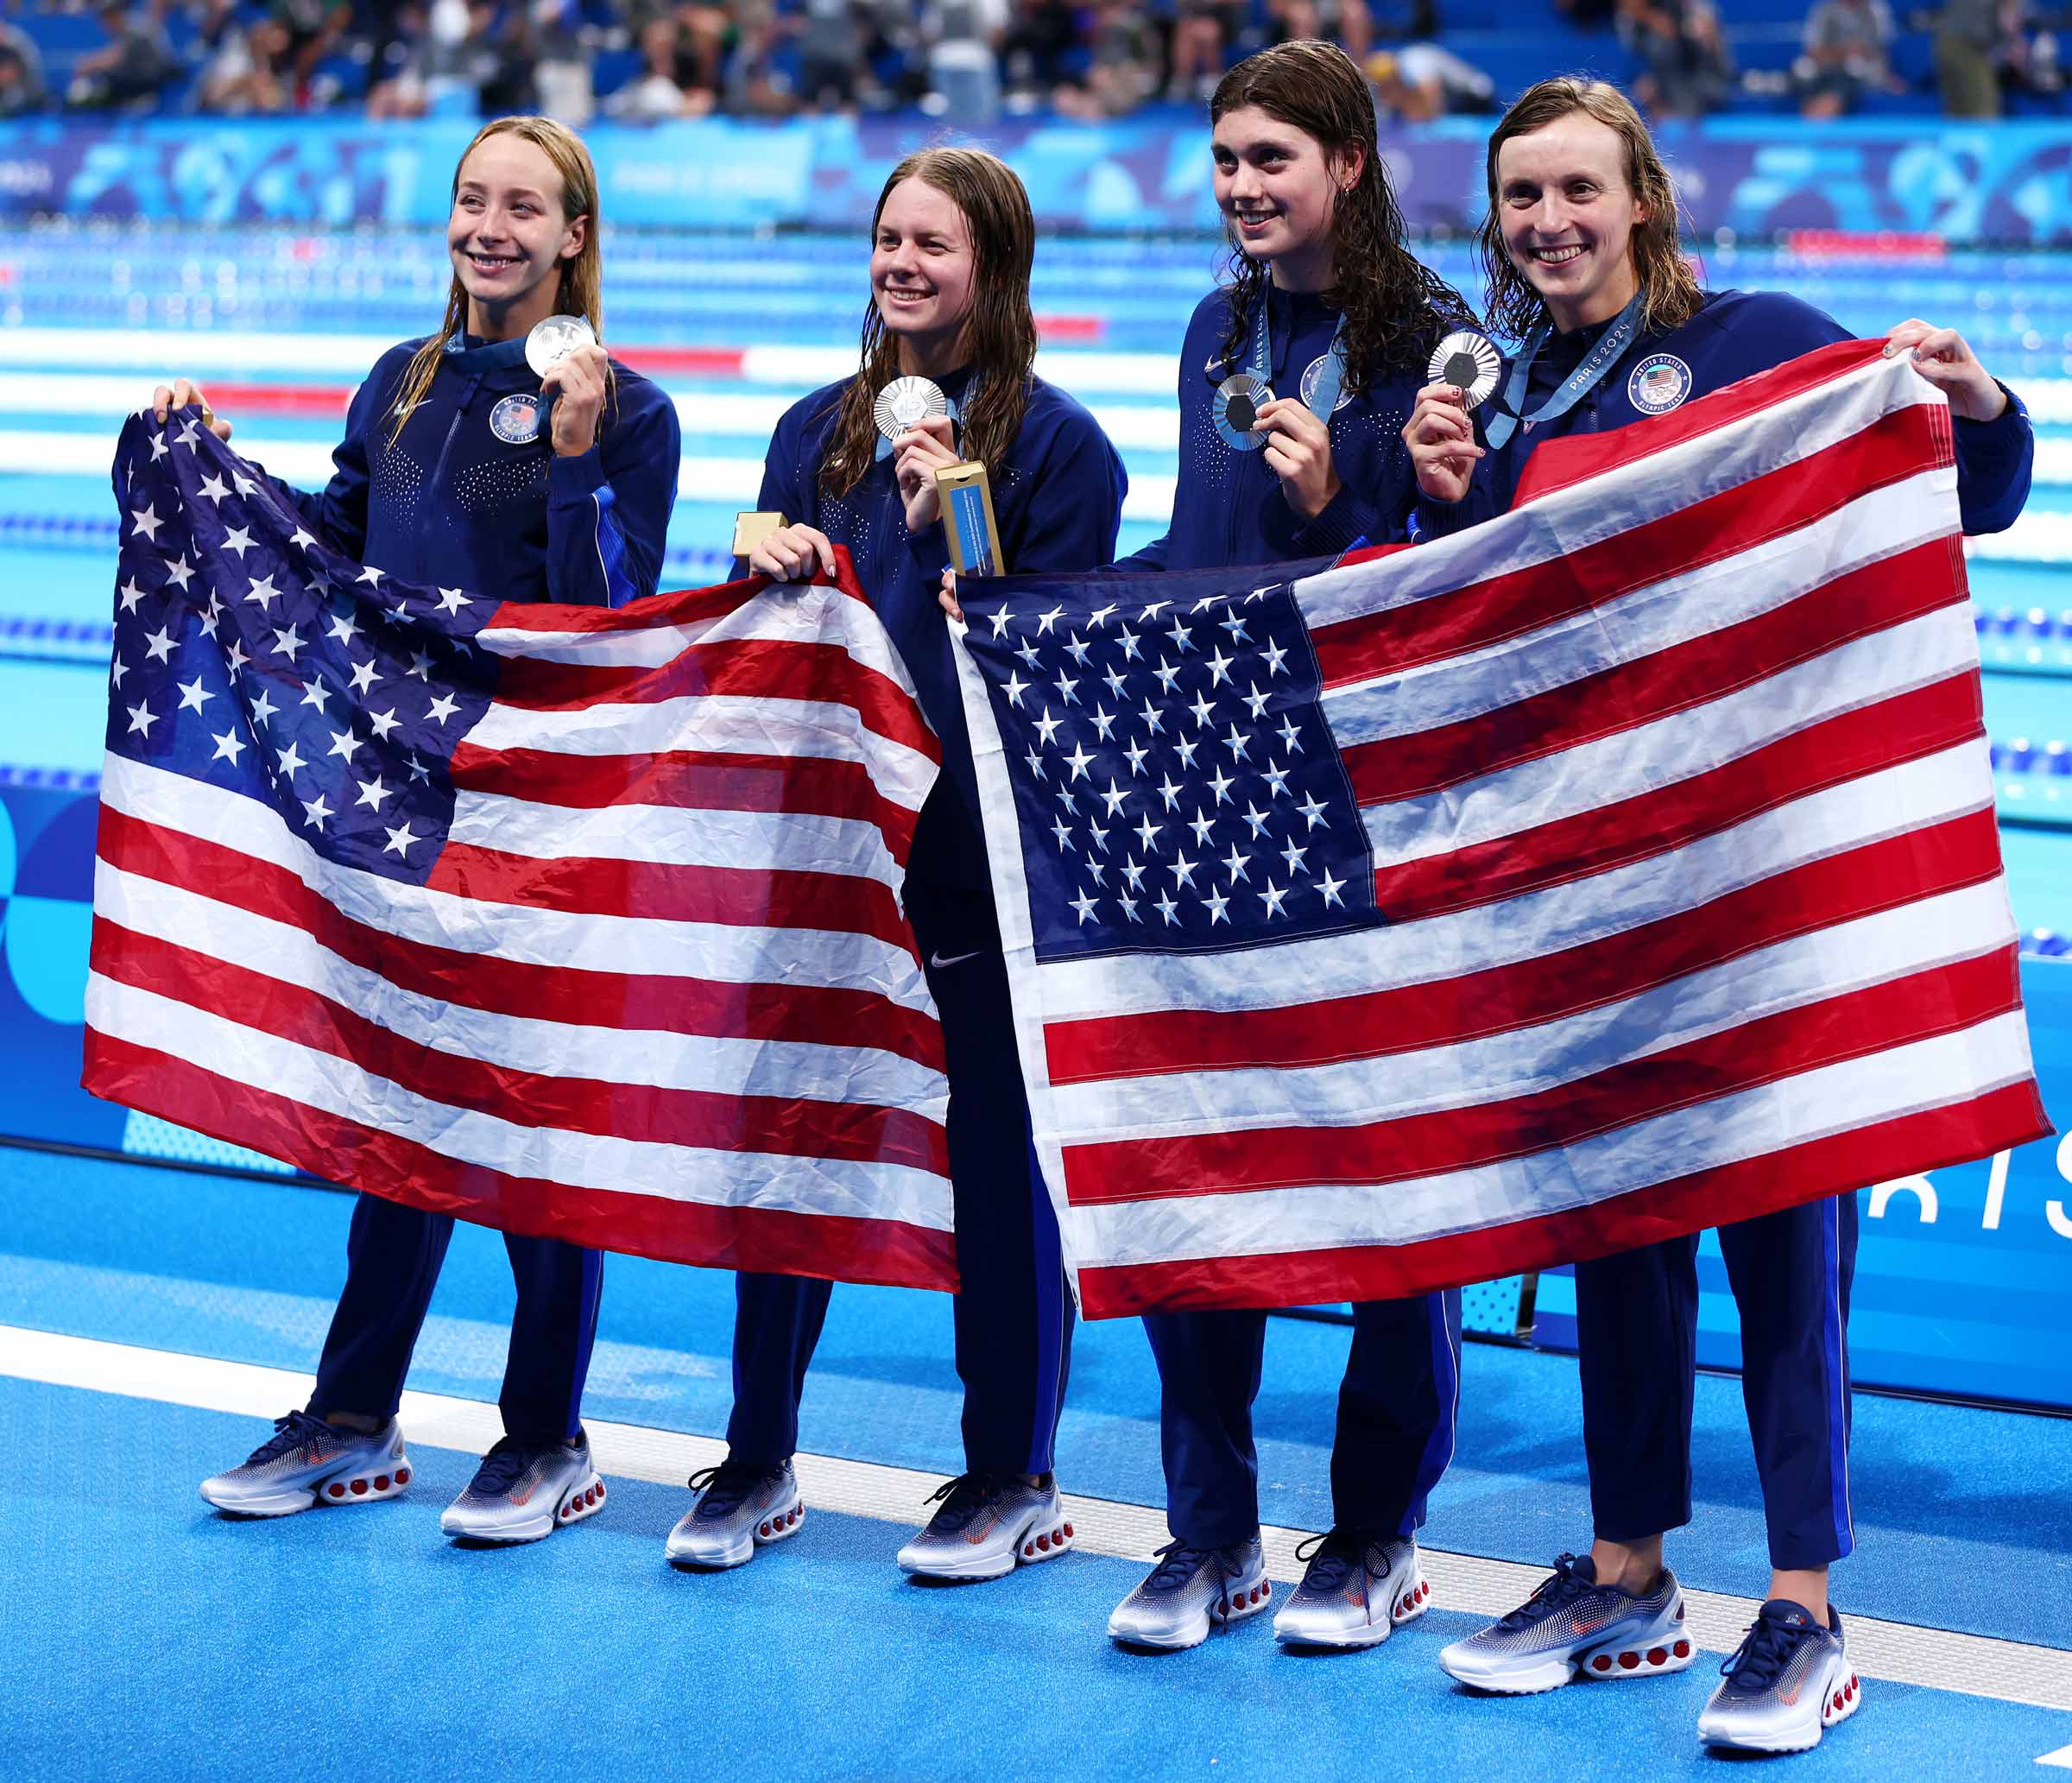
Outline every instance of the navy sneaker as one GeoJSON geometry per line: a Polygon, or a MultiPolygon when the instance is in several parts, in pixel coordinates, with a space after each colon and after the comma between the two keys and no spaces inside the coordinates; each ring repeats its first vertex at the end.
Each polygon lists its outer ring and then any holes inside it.
{"type": "Polygon", "coordinates": [[[945,1483],[931,1497],[941,1503],[926,1525],[898,1552],[897,1564],[906,1574],[944,1580],[975,1581],[1001,1578],[1021,1564],[1033,1564],[1060,1555],[1072,1545],[1074,1534],[1052,1475],[1036,1485],[1014,1476],[967,1473],[945,1483]]]}
{"type": "Polygon", "coordinates": [[[265,1517],[289,1514],[324,1504],[367,1503],[396,1495],[408,1484],[412,1471],[399,1423],[392,1418],[381,1431],[370,1433],[342,1430],[298,1409],[275,1419],[274,1434],[240,1465],[201,1483],[200,1495],[221,1510],[240,1516],[265,1517]]]}
{"type": "Polygon", "coordinates": [[[1564,1553],[1556,1560],[1554,1571],[1521,1606],[1469,1638],[1446,1647],[1440,1654],[1441,1667],[1461,1682],[1494,1692],[1522,1694],[1549,1691],[1577,1678],[1627,1678],[1678,1671],[1690,1665],[1693,1650],[1685,1626],[1681,1588],[1667,1567],[1650,1590],[1638,1594],[1596,1582],[1593,1560],[1564,1553]]]}
{"type": "Polygon", "coordinates": [[[666,1554],[671,1564],[711,1569],[732,1568],[752,1559],[756,1547],[796,1533],[805,1514],[792,1463],[788,1459],[768,1470],[724,1463],[693,1474],[688,1485],[702,1495],[670,1533],[666,1554]]]}
{"type": "Polygon", "coordinates": [[[607,1488],[592,1466],[586,1433],[580,1430],[568,1444],[528,1446],[507,1435],[493,1445],[468,1486],[441,1514],[441,1531],[458,1540],[513,1545],[543,1539],[559,1527],[592,1515],[603,1504],[607,1488]]]}
{"type": "Polygon", "coordinates": [[[1801,1752],[1818,1743],[1824,1729],[1853,1715],[1861,1700],[1861,1688],[1850,1660],[1840,1618],[1830,1604],[1826,1624],[1794,1601],[1778,1599],[1765,1603],[1739,1647],[1721,1668],[1724,1677],[1697,1723],[1700,1738],[1706,1745],[1769,1752],[1801,1752]]]}
{"type": "Polygon", "coordinates": [[[1297,1558],[1308,1563],[1304,1581],[1275,1617],[1276,1640],[1286,1645],[1352,1647],[1378,1644],[1388,1638],[1393,1628],[1423,1614],[1428,1606],[1429,1585],[1422,1578],[1415,1540],[1408,1537],[1370,1538],[1357,1532],[1336,1529],[1310,1539],[1297,1549],[1297,1558]]]}
{"type": "Polygon", "coordinates": [[[1155,1551],[1158,1565],[1112,1613],[1107,1631],[1112,1639],[1125,1645],[1171,1650],[1190,1647],[1204,1641],[1214,1626],[1232,1624],[1266,1609],[1273,1591],[1264,1571],[1262,1544],[1257,1536],[1219,1550],[1191,1547],[1177,1540],[1155,1551]]]}

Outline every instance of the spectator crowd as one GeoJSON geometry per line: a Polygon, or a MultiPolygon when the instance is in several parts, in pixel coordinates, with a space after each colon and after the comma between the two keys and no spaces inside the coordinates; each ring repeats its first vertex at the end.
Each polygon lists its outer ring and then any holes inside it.
{"type": "MultiPolygon", "coordinates": [[[[1806,117],[1826,120],[1856,110],[1871,93],[1905,94],[1911,88],[1892,60],[1903,23],[1886,0],[1816,0],[1805,13],[1797,55],[1787,70],[1738,72],[1720,7],[1712,0],[1557,0],[1570,16],[1589,15],[1608,19],[1639,66],[1634,97],[1656,117],[1698,117],[1720,109],[1737,90],[1791,95],[1806,117]]],[[[2000,114],[2007,89],[2055,94],[2061,89],[2056,64],[2056,29],[2066,19],[2038,16],[2027,0],[1947,0],[1947,3],[1905,14],[1904,24],[1930,37],[1935,80],[1945,114],[1987,118],[2000,114]]]]}
{"type": "MultiPolygon", "coordinates": [[[[718,111],[754,117],[913,107],[981,124],[1006,110],[1108,119],[1160,102],[1198,104],[1230,64],[1274,41],[1322,35],[1339,42],[1365,67],[1381,115],[1410,122],[1500,109],[1504,94],[1468,46],[1488,31],[1449,42],[1439,0],[79,0],[54,16],[100,34],[54,79],[35,24],[54,15],[44,9],[0,16],[0,117],[54,110],[272,114],[358,105],[377,118],[542,111],[578,125],[598,115],[647,123],[718,111]]],[[[1538,0],[1551,21],[1589,42],[1608,33],[1631,60],[1635,96],[1657,117],[1698,117],[1751,97],[1825,119],[1860,109],[1875,98],[1932,85],[1950,116],[1995,117],[2009,92],[2056,92],[2056,20],[2037,15],[2035,0],[1952,0],[1896,17],[1893,0],[1814,0],[1794,32],[1790,66],[1737,66],[1736,39],[1715,0],[1538,0]],[[1893,59],[1903,31],[1932,44],[1932,70],[1910,82],[1893,59]]]]}

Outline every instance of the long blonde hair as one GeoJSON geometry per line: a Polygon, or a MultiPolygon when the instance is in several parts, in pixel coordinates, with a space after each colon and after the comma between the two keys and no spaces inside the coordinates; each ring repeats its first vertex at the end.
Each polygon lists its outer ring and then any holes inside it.
{"type": "MultiPolygon", "coordinates": [[[[494,119],[477,132],[457,163],[452,178],[452,193],[456,198],[462,171],[476,148],[495,136],[514,136],[540,149],[555,167],[562,180],[561,208],[565,223],[585,215],[590,222],[578,253],[561,262],[555,308],[558,313],[583,315],[600,340],[603,336],[601,250],[597,176],[592,161],[582,140],[563,124],[546,117],[523,116],[494,119]]],[[[388,443],[393,446],[433,381],[450,338],[464,327],[469,298],[457,272],[450,285],[443,325],[415,352],[407,365],[388,443]]],[[[608,373],[608,402],[613,382],[608,373]]]]}
{"type": "MultiPolygon", "coordinates": [[[[963,411],[959,450],[965,458],[998,467],[1019,431],[1027,407],[1038,338],[1028,292],[1036,237],[1033,214],[1022,181],[1002,161],[982,150],[938,146],[909,155],[894,168],[881,189],[870,223],[872,243],[889,195],[905,180],[917,177],[952,199],[964,218],[973,247],[973,304],[963,329],[976,372],[963,411]]],[[[898,338],[885,329],[874,289],[869,298],[862,332],[860,370],[843,390],[837,420],[821,470],[822,487],[837,497],[856,486],[875,462],[877,430],[872,410],[877,392],[899,375],[898,338]]]]}
{"type": "Polygon", "coordinates": [[[1582,111],[1614,131],[1623,142],[1626,180],[1633,199],[1646,214],[1633,224],[1628,243],[1631,260],[1643,293],[1642,322],[1645,333],[1663,333],[1689,319],[1703,303],[1703,293],[1680,245],[1678,205],[1674,184],[1642,117],[1623,93],[1605,81],[1562,75],[1541,80],[1528,89],[1508,108],[1488,142],[1487,158],[1488,209],[1476,237],[1488,285],[1488,316],[1491,324],[1516,339],[1523,339],[1546,315],[1543,300],[1506,250],[1500,219],[1498,162],[1500,148],[1508,140],[1532,134],[1575,112],[1582,111]]]}

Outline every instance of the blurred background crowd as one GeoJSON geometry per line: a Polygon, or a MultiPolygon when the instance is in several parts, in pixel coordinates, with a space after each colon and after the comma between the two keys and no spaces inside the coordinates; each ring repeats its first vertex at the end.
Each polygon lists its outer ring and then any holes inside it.
{"type": "Polygon", "coordinates": [[[1821,119],[1863,111],[1939,112],[1973,118],[2063,108],[2058,40],[2069,16],[2028,0],[1960,0],[1911,9],[1898,0],[1528,0],[1496,8],[1455,0],[83,0],[56,5],[14,3],[0,16],[0,117],[58,111],[268,114],[350,109],[387,118],[540,110],[579,125],[599,115],[641,123],[721,111],[746,117],[916,108],[980,127],[1005,111],[1108,119],[1160,105],[1197,105],[1234,60],[1293,36],[1334,38],[1366,67],[1382,116],[1418,122],[1449,113],[1489,111],[1539,73],[1582,67],[1624,79],[1657,117],[1794,111],[1821,119]]]}

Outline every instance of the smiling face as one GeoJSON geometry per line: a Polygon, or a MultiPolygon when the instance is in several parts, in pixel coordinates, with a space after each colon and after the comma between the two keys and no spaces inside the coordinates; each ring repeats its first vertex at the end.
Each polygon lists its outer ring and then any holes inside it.
{"type": "Polygon", "coordinates": [[[965,355],[964,332],[973,307],[976,267],[970,225],[961,208],[948,194],[916,175],[902,180],[886,198],[877,221],[870,263],[871,287],[885,329],[900,342],[901,371],[938,376],[957,369],[965,355]]]}
{"type": "Polygon", "coordinates": [[[1316,137],[1254,105],[1227,111],[1215,124],[1212,140],[1215,197],[1233,238],[1248,256],[1270,264],[1275,284],[1291,290],[1319,290],[1330,285],[1333,272],[1335,205],[1342,190],[1356,184],[1365,157],[1355,149],[1348,159],[1331,155],[1316,137]]]}
{"type": "Polygon", "coordinates": [[[588,217],[565,217],[562,176],[545,152],[532,143],[509,134],[491,136],[476,146],[461,166],[448,231],[449,256],[469,300],[468,332],[492,340],[515,338],[555,311],[562,262],[580,252],[588,231],[588,217]]]}
{"type": "Polygon", "coordinates": [[[1639,287],[1629,244],[1633,226],[1648,214],[1634,199],[1627,178],[1624,142],[1615,130],[1584,111],[1571,111],[1540,130],[1503,141],[1498,155],[1495,207],[1508,259],[1541,296],[1557,328],[1564,332],[1611,319],[1623,309],[1639,287]]]}

